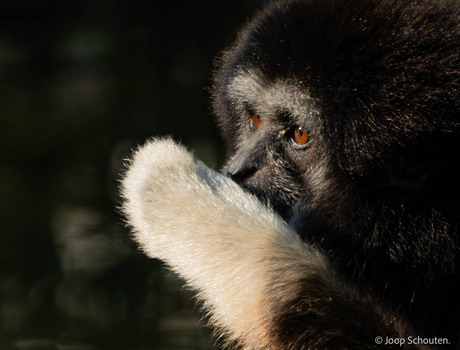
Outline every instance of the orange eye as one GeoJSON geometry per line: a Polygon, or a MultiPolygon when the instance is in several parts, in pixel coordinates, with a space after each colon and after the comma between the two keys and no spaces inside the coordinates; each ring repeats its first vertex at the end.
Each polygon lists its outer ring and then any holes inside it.
{"type": "Polygon", "coordinates": [[[301,145],[305,145],[308,141],[309,137],[308,138],[308,134],[303,128],[299,127],[294,131],[294,139],[297,144],[301,145]]]}
{"type": "Polygon", "coordinates": [[[261,121],[262,122],[260,117],[256,114],[254,114],[251,119],[251,123],[252,127],[257,128],[261,125],[261,121]]]}

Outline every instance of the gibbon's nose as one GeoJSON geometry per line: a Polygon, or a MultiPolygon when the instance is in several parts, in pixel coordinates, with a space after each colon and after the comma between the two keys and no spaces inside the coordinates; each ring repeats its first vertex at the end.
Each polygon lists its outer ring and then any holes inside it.
{"type": "Polygon", "coordinates": [[[241,182],[254,175],[257,171],[254,160],[250,153],[243,150],[238,152],[230,162],[224,172],[226,176],[237,182],[241,182]]]}

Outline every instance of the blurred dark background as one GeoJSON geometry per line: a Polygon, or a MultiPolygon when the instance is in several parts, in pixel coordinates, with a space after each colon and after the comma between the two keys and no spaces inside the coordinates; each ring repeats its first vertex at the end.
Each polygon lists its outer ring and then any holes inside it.
{"type": "Polygon", "coordinates": [[[0,350],[91,350],[210,349],[207,330],[202,328],[190,292],[182,287],[182,282],[157,261],[148,259],[137,250],[116,208],[119,203],[118,180],[123,170],[123,161],[134,147],[152,136],[171,135],[196,151],[196,155],[209,165],[218,168],[223,163],[223,149],[211,112],[207,89],[211,83],[213,58],[233,40],[236,30],[261,6],[262,0],[202,1],[48,1],[2,1],[0,8],[0,346],[0,350]]]}

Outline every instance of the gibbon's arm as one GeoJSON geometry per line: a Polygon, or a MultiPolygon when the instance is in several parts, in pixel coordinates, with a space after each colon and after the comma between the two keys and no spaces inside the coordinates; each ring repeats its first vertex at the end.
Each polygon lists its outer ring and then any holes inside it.
{"type": "Polygon", "coordinates": [[[240,345],[247,349],[300,349],[377,348],[375,337],[380,336],[399,337],[405,332],[405,327],[393,313],[388,313],[376,302],[368,296],[363,296],[337,280],[324,255],[318,250],[306,244],[275,214],[229,179],[195,160],[189,152],[169,139],[151,141],[137,150],[122,183],[122,193],[125,199],[123,209],[134,232],[135,238],[147,255],[163,260],[196,291],[210,317],[210,322],[230,343],[240,345]]]}

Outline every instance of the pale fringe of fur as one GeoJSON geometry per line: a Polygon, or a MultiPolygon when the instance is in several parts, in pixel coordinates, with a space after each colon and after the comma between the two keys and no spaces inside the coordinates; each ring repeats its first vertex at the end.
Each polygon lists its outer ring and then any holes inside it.
{"type": "Polygon", "coordinates": [[[298,294],[299,280],[314,272],[333,285],[333,277],[325,257],[312,247],[305,244],[298,237],[281,219],[252,196],[247,194],[235,183],[196,160],[186,149],[169,139],[159,139],[151,141],[136,151],[122,184],[122,193],[125,199],[123,210],[133,230],[135,238],[148,256],[161,259],[186,280],[187,284],[197,291],[198,296],[211,316],[211,323],[223,331],[230,341],[239,343],[251,349],[270,348],[270,320],[277,303],[288,302],[298,294]]]}

